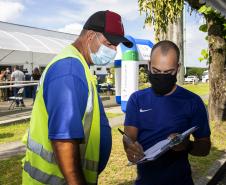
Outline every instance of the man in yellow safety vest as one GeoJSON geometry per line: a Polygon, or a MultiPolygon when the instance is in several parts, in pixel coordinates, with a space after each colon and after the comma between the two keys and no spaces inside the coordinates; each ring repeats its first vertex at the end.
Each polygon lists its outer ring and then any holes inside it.
{"type": "Polygon", "coordinates": [[[59,185],[63,184],[74,185],[93,185],[98,183],[98,176],[105,167],[109,157],[111,149],[111,130],[101,102],[97,92],[95,83],[89,69],[89,65],[105,65],[113,61],[116,54],[116,48],[119,43],[123,43],[126,47],[132,47],[132,43],[124,37],[124,29],[122,24],[120,15],[107,10],[94,13],[86,22],[81,33],[75,42],[68,46],[49,63],[43,73],[39,83],[32,113],[29,131],[28,130],[26,155],[23,161],[23,185],[37,185],[44,184],[59,185]]]}

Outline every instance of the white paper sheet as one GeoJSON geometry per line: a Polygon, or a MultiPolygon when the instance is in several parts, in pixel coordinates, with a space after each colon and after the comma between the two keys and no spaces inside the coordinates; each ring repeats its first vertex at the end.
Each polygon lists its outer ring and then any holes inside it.
{"type": "MultiPolygon", "coordinates": [[[[137,162],[137,164],[142,163],[147,161],[151,161],[156,159],[167,151],[172,147],[178,144],[178,141],[176,144],[172,141],[173,140],[169,138],[164,140],[163,140],[157,143],[148,149],[144,152],[145,156],[145,157],[141,159],[141,160],[137,162]]],[[[180,137],[180,142],[182,142],[185,138],[198,129],[198,127],[193,127],[178,135],[179,139],[180,137]]]]}

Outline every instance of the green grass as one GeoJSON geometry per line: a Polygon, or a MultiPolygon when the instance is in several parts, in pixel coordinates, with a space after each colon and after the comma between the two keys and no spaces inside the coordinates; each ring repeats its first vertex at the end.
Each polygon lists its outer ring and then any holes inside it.
{"type": "Polygon", "coordinates": [[[226,122],[225,122],[220,125],[219,124],[211,123],[210,128],[211,126],[211,141],[212,145],[210,153],[207,157],[195,157],[190,155],[189,158],[189,159],[191,163],[192,169],[195,173],[193,173],[193,177],[196,178],[197,178],[206,174],[207,173],[207,169],[213,164],[213,162],[217,161],[217,160],[226,150],[226,139],[225,141],[226,135],[226,122]]]}
{"type": "Polygon", "coordinates": [[[27,129],[28,127],[28,123],[30,122],[24,122],[26,123],[14,124],[10,125],[6,125],[0,126],[0,144],[4,144],[4,143],[16,141],[21,140],[27,129]]]}
{"type": "MultiPolygon", "coordinates": [[[[125,154],[123,149],[122,140],[121,142],[122,136],[118,133],[117,128],[113,128],[112,131],[113,139],[113,143],[111,155],[107,166],[104,171],[99,178],[99,185],[132,185],[134,180],[136,177],[136,170],[135,166],[126,166],[128,162],[125,154]]],[[[201,176],[205,175],[208,169],[223,153],[226,147],[226,122],[220,125],[217,125],[214,123],[211,124],[211,129],[212,133],[211,137],[212,141],[212,148],[210,154],[206,157],[188,157],[191,163],[194,179],[198,178],[201,176]]],[[[0,184],[9,185],[20,184],[21,180],[21,163],[20,163],[22,156],[17,156],[19,157],[14,157],[7,160],[0,161],[0,169],[5,173],[0,173],[0,184]]]]}
{"type": "Polygon", "coordinates": [[[99,185],[127,185],[132,184],[136,176],[136,167],[134,166],[127,166],[128,162],[123,147],[121,134],[118,132],[117,128],[113,128],[112,131],[112,138],[113,142],[111,155],[109,160],[107,166],[100,176],[99,179],[99,185]]]}
{"type": "Polygon", "coordinates": [[[197,85],[189,84],[183,85],[183,87],[194,93],[200,95],[198,96],[208,95],[209,93],[209,84],[207,83],[198,83],[197,85]]]}
{"type": "Polygon", "coordinates": [[[21,160],[23,156],[17,156],[9,159],[0,161],[0,167],[1,171],[0,176],[0,184],[3,185],[17,185],[21,184],[22,169],[21,168],[21,160]]]}
{"type": "Polygon", "coordinates": [[[106,112],[106,116],[107,114],[108,119],[116,117],[124,115],[121,113],[114,113],[106,112]]]}
{"type": "MultiPolygon", "coordinates": [[[[8,125],[6,125],[0,126],[0,144],[2,144],[15,141],[21,140],[27,129],[29,125],[29,122],[25,122],[23,123],[8,125]]],[[[106,113],[106,114],[109,119],[112,118],[123,115],[124,114],[118,113],[106,113]]]]}

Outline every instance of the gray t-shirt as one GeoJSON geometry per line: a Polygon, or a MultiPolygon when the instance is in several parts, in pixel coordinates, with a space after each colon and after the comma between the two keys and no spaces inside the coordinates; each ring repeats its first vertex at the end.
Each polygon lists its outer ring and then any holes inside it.
{"type": "Polygon", "coordinates": [[[14,78],[15,83],[13,84],[19,84],[15,82],[20,81],[24,81],[25,80],[25,76],[23,72],[19,70],[17,70],[13,72],[11,76],[13,78],[14,78]]]}

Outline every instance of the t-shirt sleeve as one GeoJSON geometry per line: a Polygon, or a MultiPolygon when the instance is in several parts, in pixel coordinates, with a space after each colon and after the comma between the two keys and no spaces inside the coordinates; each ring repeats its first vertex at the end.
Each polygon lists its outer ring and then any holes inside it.
{"type": "Polygon", "coordinates": [[[80,106],[81,101],[78,99],[82,98],[82,93],[85,93],[85,90],[81,81],[73,76],[68,75],[68,76],[61,77],[55,80],[51,81],[48,85],[46,96],[46,105],[48,113],[49,118],[48,116],[49,139],[80,139],[84,138],[84,134],[82,121],[84,110],[81,108],[85,106],[80,106]]]}
{"type": "Polygon", "coordinates": [[[14,71],[11,75],[11,78],[15,78],[15,73],[14,71]]]}
{"type": "Polygon", "coordinates": [[[49,139],[53,140],[58,139],[84,139],[84,133],[82,120],[86,107],[88,96],[88,87],[85,80],[85,74],[80,62],[76,61],[78,60],[68,58],[61,62],[58,62],[51,67],[48,71],[45,77],[44,86],[44,99],[46,107],[48,114],[48,135],[49,139]]]}
{"type": "Polygon", "coordinates": [[[125,120],[124,125],[127,126],[131,126],[138,127],[138,123],[139,119],[138,120],[139,114],[137,102],[137,99],[136,94],[132,94],[129,99],[127,103],[126,110],[125,120]]]}
{"type": "Polygon", "coordinates": [[[211,133],[210,132],[209,122],[208,117],[208,113],[206,108],[203,102],[200,97],[196,97],[193,103],[193,112],[192,116],[191,121],[192,126],[197,126],[198,128],[198,130],[193,133],[193,136],[196,138],[209,137],[211,133]]]}

